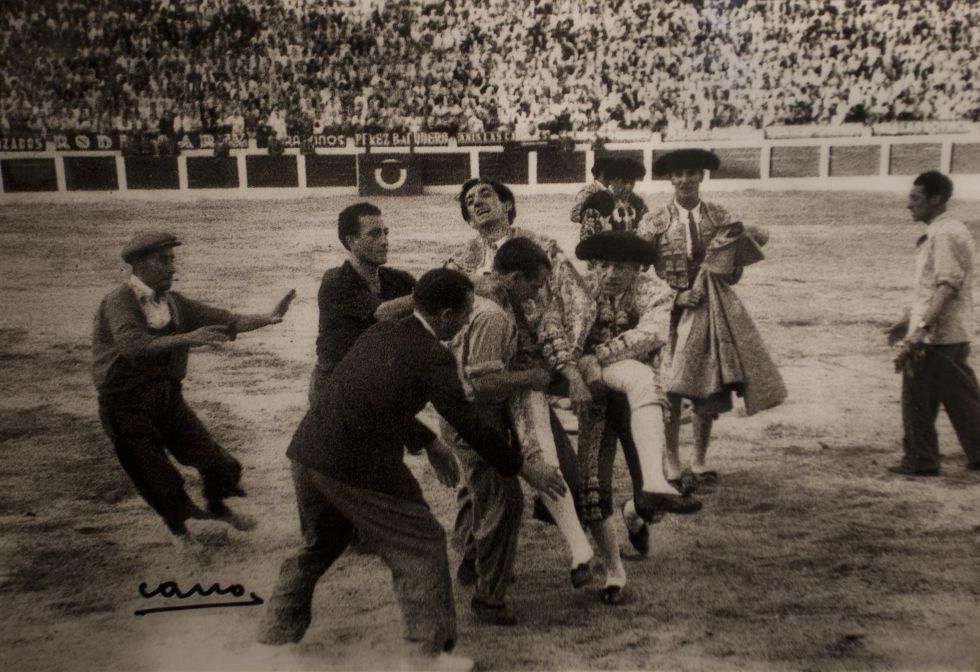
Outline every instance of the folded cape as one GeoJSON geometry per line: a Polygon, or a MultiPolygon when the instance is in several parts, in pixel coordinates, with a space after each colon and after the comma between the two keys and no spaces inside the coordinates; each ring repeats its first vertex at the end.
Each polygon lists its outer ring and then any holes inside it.
{"type": "Polygon", "coordinates": [[[735,392],[744,398],[746,414],[750,415],[777,406],[785,400],[787,393],[782,377],[771,359],[758,331],[735,292],[723,281],[708,272],[706,298],[698,307],[684,312],[677,329],[677,340],[670,365],[666,367],[666,392],[693,400],[697,411],[703,414],[718,413],[732,410],[731,392],[735,392]]]}

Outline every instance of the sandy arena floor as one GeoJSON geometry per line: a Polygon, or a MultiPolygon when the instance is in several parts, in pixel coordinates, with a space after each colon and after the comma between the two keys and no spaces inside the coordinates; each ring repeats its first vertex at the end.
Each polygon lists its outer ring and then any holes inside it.
{"type": "MultiPolygon", "coordinates": [[[[164,204],[8,205],[0,208],[0,391],[0,666],[7,670],[197,670],[390,669],[400,652],[400,628],[386,568],[375,558],[346,554],[319,585],[312,626],[301,645],[266,652],[251,644],[262,607],[133,615],[134,610],[167,602],[140,598],[137,586],[175,580],[182,586],[235,583],[268,598],[280,560],[300,541],[294,499],[284,449],[304,410],[316,325],[316,292],[322,271],[343,259],[335,229],[336,213],[355,198],[319,198],[309,200],[164,204]],[[177,288],[194,297],[242,311],[266,311],[291,286],[300,293],[284,323],[193,354],[184,393],[216,437],[245,463],[247,497],[238,507],[261,520],[254,533],[235,533],[205,556],[184,556],[170,545],[165,528],[133,490],[100,427],[89,372],[89,334],[97,302],[126,273],[118,251],[135,228],[171,228],[182,237],[177,288]]],[[[756,320],[790,388],[787,404],[749,419],[732,413],[718,421],[711,454],[722,478],[699,515],[669,519],[654,528],[654,557],[639,561],[624,542],[633,600],[618,609],[603,606],[592,589],[572,590],[558,532],[527,517],[510,603],[521,622],[511,630],[477,625],[469,612],[467,591],[458,589],[459,652],[476,658],[481,670],[675,669],[680,670],[967,670],[978,666],[979,472],[970,472],[945,417],[941,421],[943,476],[916,482],[884,472],[900,455],[899,382],[881,332],[905,303],[917,226],[911,223],[900,195],[744,192],[712,195],[744,221],[769,227],[768,260],[748,270],[737,290],[756,320]]],[[[468,233],[450,196],[427,196],[414,200],[378,200],[393,231],[391,264],[417,274],[438,264],[468,233]]],[[[519,221],[571,244],[577,233],[567,221],[568,196],[518,198],[519,221]]],[[[438,519],[451,525],[455,495],[437,483],[427,464],[411,459],[438,519]]],[[[975,203],[952,208],[980,235],[975,203]]],[[[624,498],[628,477],[620,464],[616,481],[624,498]]]]}

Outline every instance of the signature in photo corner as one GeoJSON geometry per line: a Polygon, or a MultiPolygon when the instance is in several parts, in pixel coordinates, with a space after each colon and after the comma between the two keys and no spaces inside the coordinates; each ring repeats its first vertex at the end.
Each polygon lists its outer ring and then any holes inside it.
{"type": "MultiPolygon", "coordinates": [[[[148,582],[141,582],[138,587],[139,595],[144,599],[161,598],[183,600],[194,597],[229,596],[237,598],[245,597],[246,589],[242,584],[231,584],[224,588],[218,581],[206,589],[197,582],[187,590],[182,590],[176,581],[168,580],[158,584],[155,588],[149,589],[148,582]]],[[[214,602],[206,602],[168,606],[155,607],[135,610],[133,615],[140,616],[149,614],[176,611],[238,607],[257,606],[263,604],[264,600],[254,592],[248,591],[249,599],[214,602]]]]}

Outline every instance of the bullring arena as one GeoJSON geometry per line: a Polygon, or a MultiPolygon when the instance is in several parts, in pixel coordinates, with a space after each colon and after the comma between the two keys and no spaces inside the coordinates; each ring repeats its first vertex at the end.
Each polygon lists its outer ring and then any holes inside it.
{"type": "MultiPolygon", "coordinates": [[[[681,146],[711,147],[724,164],[704,185],[705,197],[770,233],[765,261],[748,269],[737,287],[789,388],[785,404],[751,417],[732,412],[717,422],[711,451],[721,479],[696,516],[670,516],[653,526],[653,553],[640,559],[621,535],[632,595],[615,609],[598,602],[595,586],[574,591],[568,583],[558,531],[532,518],[529,489],[510,603],[520,622],[510,629],[476,623],[463,590],[456,591],[460,652],[485,670],[968,670],[980,662],[978,472],[969,471],[944,413],[939,420],[942,476],[908,480],[885,471],[901,457],[900,383],[883,332],[907,306],[915,241],[922,232],[904,207],[913,176],[931,168],[950,174],[957,188],[949,211],[980,238],[980,135],[976,119],[848,122],[830,132],[827,117],[816,114],[809,124],[632,133],[558,132],[522,140],[510,131],[323,133],[311,148],[286,133],[281,154],[252,138],[223,155],[202,143],[200,128],[177,154],[126,151],[116,129],[8,131],[0,155],[0,287],[0,447],[5,465],[0,471],[0,663],[6,670],[397,670],[402,641],[389,572],[376,557],[346,553],[319,583],[312,625],[299,645],[272,650],[253,644],[262,606],[134,614],[168,600],[141,596],[139,584],[236,585],[266,600],[280,562],[301,540],[285,447],[305,411],[317,329],[317,289],[323,272],[347,258],[336,237],[336,213],[361,199],[378,204],[391,231],[389,265],[418,275],[441,264],[470,234],[454,197],[464,179],[483,174],[515,187],[519,224],[549,235],[570,251],[579,237],[567,213],[599,152],[629,156],[644,164],[648,176],[635,189],[652,208],[670,199],[669,183],[648,177],[657,155],[681,146]],[[298,295],[282,324],[192,352],[184,396],[212,432],[244,464],[246,497],[235,504],[260,522],[251,533],[232,531],[204,554],[181,553],[123,472],[100,425],[90,370],[91,320],[102,296],[130,273],[118,253],[135,230],[172,230],[180,239],[176,290],[240,312],[261,312],[292,287],[298,295]]],[[[455,491],[439,484],[424,457],[406,457],[437,519],[449,530],[457,507],[455,491]]],[[[630,490],[622,460],[615,470],[617,505],[630,490]]],[[[681,454],[689,460],[692,436],[683,429],[681,454]]],[[[191,492],[197,488],[197,472],[182,470],[191,492]]],[[[574,432],[575,417],[561,409],[562,421],[574,432]]]]}

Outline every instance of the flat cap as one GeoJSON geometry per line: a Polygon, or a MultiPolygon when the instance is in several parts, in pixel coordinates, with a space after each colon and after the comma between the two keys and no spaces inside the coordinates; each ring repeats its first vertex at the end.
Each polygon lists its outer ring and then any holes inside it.
{"type": "Polygon", "coordinates": [[[588,261],[595,260],[653,265],[656,255],[656,249],[654,245],[632,232],[622,231],[602,231],[582,240],[576,247],[575,252],[577,258],[588,261]]]}
{"type": "Polygon", "coordinates": [[[173,233],[158,231],[146,231],[135,234],[123,248],[121,255],[125,263],[130,263],[152,251],[178,246],[182,244],[173,233]]]}
{"type": "Polygon", "coordinates": [[[653,167],[653,171],[656,176],[667,176],[672,170],[688,169],[717,170],[720,166],[720,159],[713,153],[707,150],[692,148],[675,150],[662,155],[655,160],[653,167]]]}

